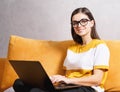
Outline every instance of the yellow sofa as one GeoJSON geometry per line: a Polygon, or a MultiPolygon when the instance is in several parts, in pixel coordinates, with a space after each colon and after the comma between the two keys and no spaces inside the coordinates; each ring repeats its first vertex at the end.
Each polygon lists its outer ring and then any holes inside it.
{"type": "MultiPolygon", "coordinates": [[[[38,40],[21,37],[13,35],[10,38],[8,49],[8,54],[6,58],[0,58],[0,92],[2,92],[8,88],[11,87],[15,79],[18,78],[18,77],[14,70],[11,66],[8,60],[38,60],[41,62],[48,74],[48,75],[59,74],[64,74],[64,70],[62,70],[62,64],[66,55],[66,51],[67,47],[74,43],[74,42],[70,40],[62,41],[52,41],[38,40]]],[[[108,74],[107,79],[104,86],[105,86],[105,91],[108,92],[120,92],[120,75],[119,71],[120,65],[120,40],[105,40],[110,50],[111,55],[110,58],[110,65],[108,74]]]]}

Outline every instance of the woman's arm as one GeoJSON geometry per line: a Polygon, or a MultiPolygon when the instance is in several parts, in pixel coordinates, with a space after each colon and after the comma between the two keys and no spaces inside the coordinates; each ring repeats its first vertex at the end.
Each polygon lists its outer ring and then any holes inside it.
{"type": "Polygon", "coordinates": [[[97,69],[93,71],[93,75],[85,77],[77,78],[71,78],[65,81],[64,79],[64,81],[68,83],[72,83],[84,86],[96,86],[100,85],[101,81],[102,81],[103,75],[104,74],[103,70],[97,69]]]}
{"type": "Polygon", "coordinates": [[[58,75],[51,76],[51,79],[53,83],[61,81],[63,81],[69,84],[70,83],[71,83],[83,86],[95,86],[100,85],[101,82],[103,77],[104,71],[99,69],[95,69],[93,72],[93,75],[85,77],[77,78],[68,78],[64,76],[58,75]]]}

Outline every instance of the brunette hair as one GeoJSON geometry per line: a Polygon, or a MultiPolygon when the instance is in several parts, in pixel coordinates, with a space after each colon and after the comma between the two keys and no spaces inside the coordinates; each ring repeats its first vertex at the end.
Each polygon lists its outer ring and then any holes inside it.
{"type": "MultiPolygon", "coordinates": [[[[72,23],[72,18],[75,14],[82,13],[88,16],[89,19],[94,21],[94,25],[91,29],[91,38],[94,39],[100,39],[100,38],[96,30],[96,25],[95,20],[92,14],[89,9],[85,8],[87,7],[81,7],[83,8],[78,8],[73,11],[71,17],[71,21],[72,23]]],[[[83,42],[81,36],[80,36],[76,34],[72,25],[71,23],[71,32],[73,39],[76,43],[83,44],[83,42]]]]}

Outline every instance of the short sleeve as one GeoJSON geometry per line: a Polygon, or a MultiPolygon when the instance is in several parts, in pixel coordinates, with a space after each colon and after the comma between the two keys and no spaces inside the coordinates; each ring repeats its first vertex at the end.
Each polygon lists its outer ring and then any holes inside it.
{"type": "Polygon", "coordinates": [[[108,48],[106,44],[99,44],[96,48],[95,54],[94,65],[94,69],[99,69],[97,68],[104,69],[108,69],[109,65],[109,61],[110,53],[108,48]]]}

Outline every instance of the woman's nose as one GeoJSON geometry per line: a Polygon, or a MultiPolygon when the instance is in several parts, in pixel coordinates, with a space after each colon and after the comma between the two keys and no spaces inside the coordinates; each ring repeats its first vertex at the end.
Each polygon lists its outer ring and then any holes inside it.
{"type": "Polygon", "coordinates": [[[79,27],[83,26],[79,23],[76,25],[79,27]]]}

